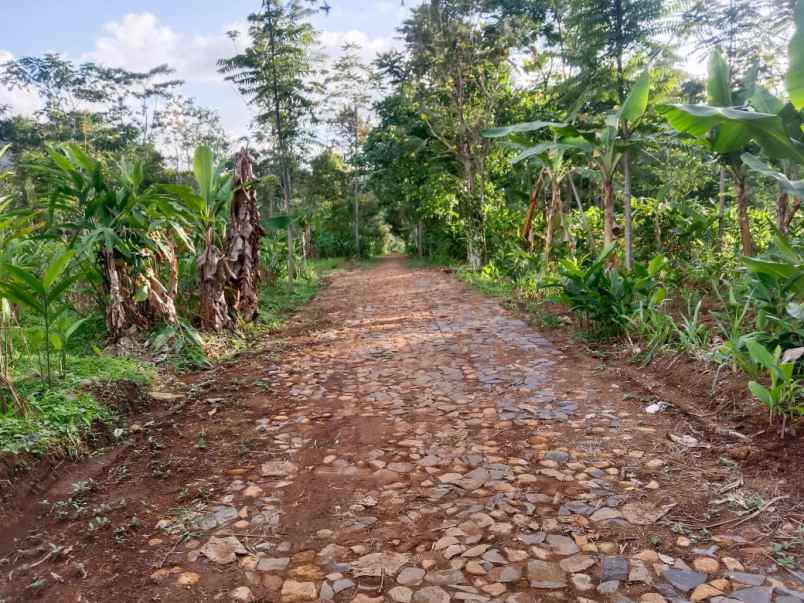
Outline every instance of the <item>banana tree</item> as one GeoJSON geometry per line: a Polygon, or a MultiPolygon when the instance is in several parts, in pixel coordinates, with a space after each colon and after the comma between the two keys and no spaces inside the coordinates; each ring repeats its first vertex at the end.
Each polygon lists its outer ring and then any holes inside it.
{"type": "Polygon", "coordinates": [[[607,120],[619,133],[620,142],[623,146],[622,157],[623,181],[624,224],[625,252],[625,266],[629,271],[633,266],[633,251],[631,189],[631,150],[635,145],[634,133],[647,109],[649,99],[650,77],[650,72],[646,69],[639,77],[632,88],[619,111],[607,120]]]}
{"type": "MultiPolygon", "coordinates": [[[[796,31],[789,45],[789,69],[785,80],[790,101],[785,102],[761,87],[757,87],[749,102],[758,111],[778,115],[790,140],[790,151],[801,151],[804,147],[804,116],[801,111],[804,107],[804,0],[797,4],[795,12],[796,31]]],[[[780,190],[777,200],[777,228],[783,233],[787,233],[804,197],[804,181],[796,179],[803,165],[801,153],[790,152],[788,157],[777,159],[771,167],[763,160],[749,153],[745,153],[741,156],[743,163],[750,169],[775,180],[779,183],[780,190]],[[790,202],[791,197],[795,200],[790,202]]],[[[770,156],[771,152],[763,146],[763,150],[770,156]]]]}
{"type": "Polygon", "coordinates": [[[105,285],[106,328],[114,339],[130,329],[148,327],[156,318],[176,322],[175,287],[163,285],[158,276],[160,264],[166,262],[173,266],[172,244],[155,235],[159,233],[186,241],[186,212],[156,185],[145,186],[144,165],[139,161],[121,161],[114,172],[109,171],[98,161],[89,156],[77,145],[70,144],[59,148],[47,147],[47,162],[35,167],[50,189],[48,212],[50,220],[49,231],[52,237],[68,240],[80,253],[87,253],[94,260],[105,285]]]}
{"type": "Polygon", "coordinates": [[[561,187],[564,180],[571,172],[573,167],[569,157],[570,153],[589,148],[588,142],[565,124],[555,122],[537,121],[517,124],[510,126],[488,129],[482,133],[485,138],[497,138],[513,136],[521,138],[522,135],[547,129],[553,133],[553,140],[540,142],[532,146],[516,142],[507,143],[509,147],[520,150],[512,160],[512,165],[526,160],[540,169],[531,191],[529,204],[521,231],[524,239],[530,239],[532,221],[543,185],[548,182],[551,190],[550,205],[547,209],[547,223],[544,240],[543,257],[545,267],[549,262],[556,230],[562,211],[561,187]],[[561,137],[561,133],[569,135],[561,137]]]}
{"type": "Polygon", "coordinates": [[[749,99],[754,95],[756,87],[749,83],[738,91],[731,91],[729,68],[721,54],[716,51],[710,59],[708,90],[710,100],[717,105],[689,104],[664,104],[657,106],[657,112],[664,117],[677,132],[691,137],[708,148],[724,162],[734,178],[735,182],[742,252],[747,256],[753,255],[754,246],[748,218],[748,197],[746,187],[747,167],[741,162],[741,154],[749,149],[751,141],[758,143],[770,158],[778,160],[794,158],[801,155],[792,142],[779,115],[757,111],[748,106],[749,99]]]}
{"type": "Polygon", "coordinates": [[[226,231],[226,262],[231,273],[228,291],[230,308],[248,322],[255,320],[258,314],[258,306],[257,283],[259,279],[259,256],[260,242],[265,232],[261,224],[261,217],[257,202],[252,161],[247,150],[243,149],[238,153],[235,161],[234,180],[235,192],[231,203],[229,220],[226,231]]]}
{"type": "Polygon", "coordinates": [[[204,144],[195,149],[193,163],[193,172],[195,180],[195,190],[185,186],[165,185],[163,189],[182,202],[192,216],[197,230],[201,235],[201,251],[197,258],[199,277],[200,322],[203,329],[217,331],[233,327],[225,294],[225,286],[233,276],[222,251],[226,218],[233,192],[232,179],[222,163],[216,163],[212,150],[204,144]]]}

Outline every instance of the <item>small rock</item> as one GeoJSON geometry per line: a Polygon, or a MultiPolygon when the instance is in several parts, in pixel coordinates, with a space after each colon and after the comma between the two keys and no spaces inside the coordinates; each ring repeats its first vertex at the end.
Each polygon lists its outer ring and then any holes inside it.
{"type": "Polygon", "coordinates": [[[772,588],[753,587],[746,589],[738,590],[731,593],[730,597],[744,602],[745,603],[770,603],[772,596],[772,588]]]}
{"type": "Polygon", "coordinates": [[[261,465],[261,475],[265,477],[286,477],[295,474],[298,470],[298,466],[288,461],[272,461],[261,465]]]}
{"type": "Polygon", "coordinates": [[[335,594],[333,589],[330,583],[325,580],[321,585],[319,592],[319,599],[322,601],[330,601],[334,599],[335,594]]]}
{"type": "Polygon", "coordinates": [[[719,562],[715,559],[707,557],[699,557],[693,560],[693,566],[695,569],[697,571],[709,574],[714,574],[719,570],[720,566],[719,562]]]}
{"type": "Polygon", "coordinates": [[[431,587],[426,587],[419,590],[413,595],[413,603],[449,603],[450,599],[450,595],[445,590],[438,586],[429,586],[431,587]]]}
{"type": "Polygon", "coordinates": [[[460,570],[452,569],[454,570],[443,570],[428,572],[425,576],[425,581],[431,584],[440,586],[458,584],[462,584],[466,582],[464,575],[460,570]]]}
{"type": "Polygon", "coordinates": [[[682,570],[669,569],[662,572],[662,576],[673,586],[685,593],[690,591],[706,581],[706,575],[697,572],[682,570]]]}
{"type": "Polygon", "coordinates": [[[491,584],[485,585],[481,587],[482,591],[487,593],[494,597],[498,597],[507,591],[506,585],[496,582],[491,584]]]}
{"type": "Polygon", "coordinates": [[[628,576],[628,582],[639,582],[652,585],[653,581],[652,575],[642,560],[632,560],[630,570],[628,576]]]}
{"type": "Polygon", "coordinates": [[[728,570],[733,571],[744,571],[744,567],[742,563],[738,560],[734,558],[728,557],[724,557],[721,559],[728,570]]]}
{"type": "Polygon", "coordinates": [[[253,485],[246,488],[242,493],[244,497],[252,498],[256,498],[261,497],[264,493],[263,489],[257,485],[253,485]]]}
{"type": "Polygon", "coordinates": [[[597,588],[597,592],[604,594],[613,594],[619,589],[620,585],[620,580],[610,580],[608,581],[604,581],[599,584],[597,588]]]}
{"type": "Polygon", "coordinates": [[[262,558],[258,560],[256,568],[257,571],[268,572],[277,572],[285,570],[290,562],[290,558],[284,557],[286,558],[262,558]]]}
{"type": "Polygon", "coordinates": [[[737,583],[749,586],[761,586],[765,581],[766,579],[765,575],[748,573],[737,571],[733,571],[728,574],[730,579],[737,583]]]}
{"type": "Polygon", "coordinates": [[[602,570],[601,581],[603,582],[614,581],[623,581],[627,579],[628,575],[628,561],[622,556],[617,555],[615,556],[607,556],[602,558],[602,570]]]}
{"type": "Polygon", "coordinates": [[[183,572],[178,576],[177,580],[177,584],[184,586],[189,586],[197,584],[200,580],[199,574],[192,572],[183,572]]]}
{"type": "Polygon", "coordinates": [[[409,559],[407,555],[393,552],[382,552],[380,553],[372,553],[364,556],[352,563],[352,569],[353,575],[357,577],[364,576],[394,576],[399,570],[409,559]]]}
{"type": "Polygon", "coordinates": [[[607,507],[603,507],[594,512],[589,519],[594,523],[598,523],[615,520],[622,519],[623,517],[622,513],[618,510],[607,507]]]}
{"type": "Polygon", "coordinates": [[[292,580],[287,580],[282,584],[281,594],[282,602],[291,603],[302,601],[312,601],[317,599],[317,590],[314,582],[299,582],[292,580]]]}
{"type": "Polygon", "coordinates": [[[464,568],[467,573],[471,575],[476,575],[478,576],[487,574],[487,570],[482,563],[473,560],[468,562],[464,568]]]}
{"type": "Polygon", "coordinates": [[[594,588],[591,577],[586,574],[579,573],[575,574],[571,577],[571,580],[575,589],[581,592],[585,592],[593,589],[594,588]]]}
{"type": "Polygon", "coordinates": [[[696,603],[712,597],[722,596],[723,592],[708,584],[701,584],[695,588],[690,597],[691,601],[696,603]]]}
{"type": "Polygon", "coordinates": [[[495,582],[506,583],[517,582],[522,576],[522,571],[519,567],[512,565],[494,567],[489,573],[489,579],[495,582]]]}
{"type": "Polygon", "coordinates": [[[234,589],[229,593],[229,596],[232,601],[236,601],[246,603],[252,603],[255,599],[251,589],[245,586],[241,586],[234,589]]]}
{"type": "Polygon", "coordinates": [[[575,542],[570,538],[560,535],[551,534],[547,536],[547,542],[556,554],[566,556],[573,555],[579,551],[579,548],[575,542]]]}
{"type": "Polygon", "coordinates": [[[567,572],[574,573],[581,572],[596,564],[597,560],[590,556],[581,554],[577,554],[561,560],[559,564],[562,569],[567,572]]]}
{"type": "Polygon", "coordinates": [[[224,565],[236,562],[236,554],[246,555],[248,552],[236,537],[232,536],[226,537],[212,537],[200,550],[199,552],[215,563],[224,565]]]}
{"type": "Polygon", "coordinates": [[[399,573],[397,577],[397,583],[404,586],[415,586],[421,584],[423,577],[424,579],[425,572],[423,569],[414,567],[404,567],[399,573]]]}
{"type": "Polygon", "coordinates": [[[527,566],[527,574],[531,588],[554,589],[563,588],[567,585],[566,580],[566,574],[557,563],[539,560],[531,560],[527,566]]]}
{"type": "Polygon", "coordinates": [[[401,586],[397,586],[389,590],[388,593],[389,597],[396,603],[411,603],[413,592],[410,588],[405,587],[401,586]]]}

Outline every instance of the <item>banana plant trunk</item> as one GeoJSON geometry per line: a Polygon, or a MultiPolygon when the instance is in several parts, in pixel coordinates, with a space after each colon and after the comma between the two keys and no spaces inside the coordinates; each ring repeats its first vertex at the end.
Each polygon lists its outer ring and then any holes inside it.
{"type": "Polygon", "coordinates": [[[789,194],[782,192],[777,198],[777,228],[784,234],[788,234],[792,222],[800,208],[801,203],[801,199],[797,198],[791,204],[789,194]]]}
{"type": "MultiPolygon", "coordinates": [[[[148,293],[147,306],[149,320],[160,318],[171,324],[176,324],[178,320],[175,301],[178,293],[178,264],[173,243],[166,243],[159,253],[150,257],[143,276],[148,293]],[[166,287],[160,280],[158,272],[158,265],[160,261],[167,262],[170,272],[169,281],[166,287]]],[[[159,235],[155,233],[151,236],[155,239],[159,235]]]]}
{"type": "Polygon", "coordinates": [[[224,292],[224,286],[228,279],[228,273],[225,259],[215,244],[214,237],[214,228],[209,226],[205,234],[205,247],[198,259],[198,264],[200,283],[200,322],[203,329],[217,332],[229,328],[233,328],[233,324],[229,314],[228,304],[224,292]]]}
{"type": "Polygon", "coordinates": [[[155,318],[159,317],[172,324],[176,324],[178,321],[175,303],[175,298],[170,295],[169,289],[165,287],[159,279],[153,267],[149,266],[145,271],[144,276],[148,292],[148,307],[151,317],[155,318]]]}
{"type": "Polygon", "coordinates": [[[725,219],[727,199],[726,178],[726,168],[721,165],[719,179],[719,198],[718,221],[718,228],[716,248],[719,252],[722,248],[722,243],[725,230],[725,219]]]}
{"type": "Polygon", "coordinates": [[[360,223],[359,190],[359,185],[356,174],[353,189],[353,225],[354,249],[355,257],[360,257],[360,223]]]}
{"type": "Polygon", "coordinates": [[[604,248],[614,242],[615,238],[615,224],[614,201],[614,189],[611,175],[607,173],[603,175],[604,231],[604,248]]]}
{"type": "Polygon", "coordinates": [[[237,313],[247,322],[253,322],[258,315],[259,248],[264,231],[261,225],[261,218],[257,203],[252,163],[246,149],[237,154],[234,172],[235,191],[230,210],[230,217],[226,231],[225,253],[229,274],[228,285],[226,289],[230,311],[237,313]]]}
{"type": "Polygon", "coordinates": [[[742,252],[744,256],[752,256],[754,253],[754,244],[751,232],[748,211],[748,199],[746,185],[746,176],[744,168],[740,167],[734,170],[736,190],[736,197],[738,209],[740,235],[742,252]]]}
{"type": "Polygon", "coordinates": [[[631,180],[630,155],[628,151],[625,151],[622,156],[623,168],[623,194],[624,216],[624,241],[625,249],[624,253],[626,270],[631,270],[633,266],[632,220],[631,189],[631,180]]]}
{"type": "Polygon", "coordinates": [[[539,197],[545,176],[545,170],[542,169],[532,188],[528,207],[525,219],[523,223],[522,232],[522,238],[528,241],[532,241],[531,234],[532,221],[538,202],[539,197]]]}
{"type": "Polygon", "coordinates": [[[478,207],[476,173],[473,160],[466,150],[466,145],[463,145],[461,155],[466,183],[466,189],[463,193],[461,211],[465,226],[467,262],[471,270],[479,270],[483,267],[485,252],[485,238],[482,208],[478,207]]]}
{"type": "Polygon", "coordinates": [[[551,203],[548,215],[547,222],[544,245],[543,259],[545,268],[549,264],[550,256],[555,235],[556,227],[561,211],[561,204],[560,181],[554,176],[551,180],[551,203]]]}
{"type": "Polygon", "coordinates": [[[104,248],[101,252],[101,259],[106,287],[108,291],[109,301],[106,310],[106,320],[107,330],[112,339],[118,339],[133,327],[145,326],[146,322],[140,312],[132,296],[133,286],[128,271],[128,267],[125,262],[119,261],[114,257],[114,250],[104,248]]]}

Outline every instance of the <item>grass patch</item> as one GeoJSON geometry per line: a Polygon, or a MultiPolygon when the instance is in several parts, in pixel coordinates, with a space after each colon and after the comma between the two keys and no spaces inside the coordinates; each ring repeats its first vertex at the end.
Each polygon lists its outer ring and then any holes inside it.
{"type": "Polygon", "coordinates": [[[507,304],[515,304],[518,297],[518,288],[515,283],[511,279],[489,275],[483,272],[473,271],[467,268],[460,268],[455,272],[459,279],[469,284],[474,288],[484,293],[501,299],[507,304]]]}
{"type": "Polygon", "coordinates": [[[68,356],[66,374],[55,377],[52,389],[46,389],[38,372],[38,365],[33,358],[23,358],[16,368],[17,376],[15,384],[20,395],[30,407],[30,414],[21,416],[10,410],[0,415],[0,452],[13,454],[28,453],[39,455],[51,450],[62,450],[74,456],[80,450],[84,437],[96,423],[113,424],[118,418],[114,410],[95,398],[88,388],[92,385],[108,385],[123,380],[145,385],[153,378],[153,369],[150,365],[133,359],[98,355],[92,356],[68,356]]]}
{"type": "Polygon", "coordinates": [[[320,289],[326,277],[343,268],[347,261],[342,258],[327,258],[325,259],[309,260],[303,272],[293,283],[293,291],[288,291],[288,282],[284,279],[279,279],[272,283],[267,283],[261,288],[259,293],[260,311],[259,322],[261,326],[270,330],[275,330],[300,307],[307,303],[320,289]]]}

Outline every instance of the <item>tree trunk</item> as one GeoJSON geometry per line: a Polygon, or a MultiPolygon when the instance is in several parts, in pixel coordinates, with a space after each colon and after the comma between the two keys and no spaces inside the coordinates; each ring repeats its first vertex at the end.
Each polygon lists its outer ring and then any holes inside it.
{"type": "Polygon", "coordinates": [[[656,245],[658,250],[661,250],[663,245],[662,240],[661,207],[662,203],[657,203],[655,208],[654,215],[654,237],[656,245]]]}
{"type": "Polygon", "coordinates": [[[217,332],[227,328],[231,328],[233,324],[229,316],[228,307],[224,292],[224,284],[228,279],[229,275],[225,265],[225,260],[214,243],[214,229],[210,226],[205,234],[205,249],[197,260],[200,282],[200,322],[203,329],[217,332]]]}
{"type": "Polygon", "coordinates": [[[604,175],[603,181],[604,209],[604,246],[608,246],[615,241],[615,224],[614,201],[614,190],[611,175],[604,175]]]}
{"type": "Polygon", "coordinates": [[[353,224],[354,246],[354,251],[355,257],[359,258],[360,256],[359,220],[359,198],[357,190],[357,183],[355,182],[353,201],[353,224]]]}
{"type": "Polygon", "coordinates": [[[579,211],[579,216],[585,231],[588,246],[591,253],[595,254],[595,243],[594,236],[583,207],[579,193],[576,187],[571,173],[568,173],[568,178],[571,190],[579,211]]]}
{"type": "Polygon", "coordinates": [[[170,296],[170,292],[161,282],[153,267],[149,266],[144,272],[144,276],[148,291],[148,306],[151,318],[159,317],[172,324],[176,324],[178,321],[175,303],[175,298],[170,296]]]}
{"type": "Polygon", "coordinates": [[[106,319],[107,329],[112,339],[119,339],[129,328],[145,326],[146,322],[140,313],[132,297],[133,286],[129,277],[126,264],[115,259],[113,250],[104,249],[101,253],[106,286],[108,290],[109,300],[106,312],[106,319]]]}
{"type": "Polygon", "coordinates": [[[719,180],[719,199],[718,222],[718,231],[716,245],[717,251],[722,251],[722,246],[723,238],[725,231],[725,217],[727,201],[726,176],[726,168],[721,165],[719,180]]]}
{"type": "Polygon", "coordinates": [[[463,201],[463,217],[465,225],[467,252],[467,261],[471,270],[479,270],[483,267],[484,258],[483,223],[475,204],[475,197],[476,187],[475,176],[471,157],[463,152],[462,160],[466,182],[466,188],[463,201]]]}
{"type": "Polygon", "coordinates": [[[625,268],[630,271],[633,266],[632,218],[631,193],[631,184],[630,155],[627,150],[622,156],[624,185],[623,189],[624,221],[625,268]]]}
{"type": "Polygon", "coordinates": [[[104,249],[103,254],[103,260],[109,294],[109,300],[106,313],[106,319],[107,329],[112,338],[119,338],[122,334],[129,326],[125,300],[123,296],[122,288],[118,271],[114,261],[113,252],[104,249]]]}
{"type": "Polygon", "coordinates": [[[787,233],[787,218],[789,202],[789,194],[783,192],[778,195],[776,204],[777,222],[777,228],[783,233],[787,233]]]}
{"type": "Polygon", "coordinates": [[[529,204],[525,219],[523,223],[522,232],[522,236],[524,240],[532,241],[531,236],[531,229],[534,212],[538,204],[538,200],[545,176],[545,171],[541,170],[537,179],[534,183],[531,191],[529,204]]]}
{"type": "Polygon", "coordinates": [[[417,222],[416,229],[417,251],[418,258],[422,258],[424,253],[424,243],[423,239],[424,235],[424,226],[421,220],[417,222]]]}
{"type": "Polygon", "coordinates": [[[548,215],[545,236],[543,258],[545,269],[549,263],[557,221],[561,211],[561,203],[560,182],[556,179],[555,174],[551,180],[551,202],[548,215]]]}
{"type": "Polygon", "coordinates": [[[744,256],[752,256],[754,253],[754,244],[750,229],[750,225],[748,213],[748,203],[745,174],[742,168],[737,168],[734,172],[736,188],[736,193],[739,216],[739,224],[742,252],[744,256]]]}
{"type": "Polygon", "coordinates": [[[796,197],[791,205],[789,193],[781,192],[777,198],[777,226],[780,232],[784,234],[788,234],[790,226],[801,205],[801,199],[796,197]]]}
{"type": "Polygon", "coordinates": [[[307,231],[306,226],[303,226],[300,230],[300,241],[303,265],[305,268],[308,256],[307,231]]]}
{"type": "Polygon", "coordinates": [[[255,191],[253,187],[254,179],[251,159],[245,149],[237,155],[234,172],[234,180],[235,192],[232,200],[229,223],[227,224],[225,249],[226,265],[229,273],[228,284],[229,309],[241,315],[244,320],[252,322],[259,314],[257,287],[259,279],[259,254],[260,240],[264,234],[255,191]]]}

